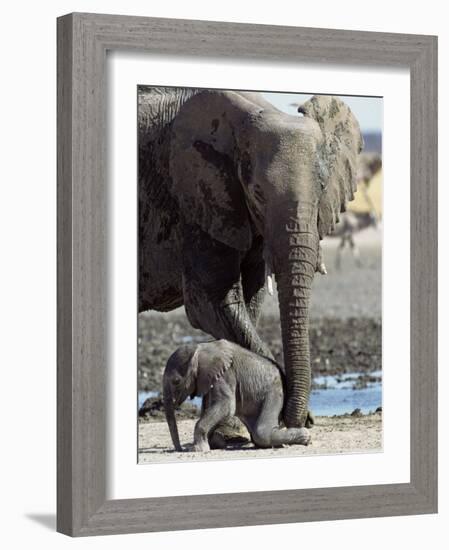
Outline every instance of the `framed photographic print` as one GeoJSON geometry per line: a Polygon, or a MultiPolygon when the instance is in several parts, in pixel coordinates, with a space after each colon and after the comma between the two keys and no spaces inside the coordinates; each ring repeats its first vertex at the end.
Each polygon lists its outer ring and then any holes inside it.
{"type": "Polygon", "coordinates": [[[435,512],[437,507],[436,296],[436,207],[437,64],[436,37],[72,13],[58,19],[58,530],[72,536],[265,524],[435,512]]]}
{"type": "Polygon", "coordinates": [[[380,220],[382,208],[382,97],[311,96],[303,94],[138,86],[139,165],[139,331],[139,462],[277,457],[300,453],[328,454],[382,449],[381,334],[381,241],[380,220]],[[285,415],[289,392],[295,384],[295,357],[282,340],[298,330],[310,333],[312,351],[305,336],[301,353],[311,355],[303,373],[307,381],[299,396],[307,402],[312,369],[313,375],[310,409],[320,420],[314,423],[314,445],[310,445],[307,431],[281,430],[265,434],[285,415]],[[302,153],[311,131],[330,141],[326,146],[340,152],[322,158],[323,175],[313,168],[310,182],[302,173],[310,158],[315,162],[315,152],[302,153]],[[336,214],[331,213],[330,172],[348,182],[348,188],[337,194],[336,214]],[[173,402],[180,401],[180,429],[198,440],[189,443],[191,453],[181,447],[173,402]],[[316,238],[293,230],[307,215],[317,219],[316,238]],[[307,193],[316,193],[317,212],[307,213],[307,193]],[[254,376],[263,389],[260,401],[252,389],[254,376]],[[199,222],[202,230],[186,238],[192,224],[199,222]],[[277,142],[283,138],[289,143],[283,157],[277,142]],[[354,150],[353,161],[343,146],[344,139],[354,150]],[[159,165],[167,149],[166,139],[170,142],[170,158],[159,165]],[[198,427],[194,428],[202,403],[206,407],[198,427]],[[204,425],[210,440],[201,439],[198,430],[204,425]],[[185,123],[186,141],[176,149],[185,123]],[[216,412],[210,417],[206,403],[210,399],[216,412]],[[340,215],[341,201],[348,201],[348,211],[340,215]],[[231,402],[215,393],[229,391],[231,402]],[[295,146],[289,132],[293,129],[299,140],[295,146]],[[314,280],[315,271],[327,276],[324,280],[314,280]],[[282,386],[279,397],[272,393],[278,385],[282,386]],[[167,452],[175,443],[179,453],[167,452]],[[202,270],[210,282],[202,284],[202,270]],[[307,327],[308,309],[312,326],[307,327]],[[228,422],[229,408],[234,418],[228,422]],[[192,182],[201,182],[198,190],[192,182]]]}

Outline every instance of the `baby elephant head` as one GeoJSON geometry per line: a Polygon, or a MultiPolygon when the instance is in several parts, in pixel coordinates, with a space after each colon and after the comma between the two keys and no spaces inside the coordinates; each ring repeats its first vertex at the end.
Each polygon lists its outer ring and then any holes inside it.
{"type": "Polygon", "coordinates": [[[175,408],[179,406],[190,396],[191,398],[197,395],[202,396],[206,394],[217,379],[219,379],[230,366],[232,362],[231,350],[229,344],[223,340],[206,343],[180,346],[169,358],[163,376],[163,394],[165,414],[174,446],[177,451],[182,451],[175,415],[175,408]]]}

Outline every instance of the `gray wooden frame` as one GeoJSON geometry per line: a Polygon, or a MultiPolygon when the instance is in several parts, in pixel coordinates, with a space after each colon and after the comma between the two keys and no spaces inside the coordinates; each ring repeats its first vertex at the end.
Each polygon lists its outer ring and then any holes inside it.
{"type": "Polygon", "coordinates": [[[271,26],[75,13],[58,18],[58,403],[58,444],[57,531],[74,536],[235,526],[430,513],[437,511],[437,37],[429,36],[271,26]],[[217,57],[379,65],[410,68],[411,77],[411,483],[365,486],[120,500],[106,500],[105,448],[106,428],[105,386],[107,367],[107,204],[105,117],[106,103],[105,59],[107,50],[134,50],[141,52],[217,57]]]}

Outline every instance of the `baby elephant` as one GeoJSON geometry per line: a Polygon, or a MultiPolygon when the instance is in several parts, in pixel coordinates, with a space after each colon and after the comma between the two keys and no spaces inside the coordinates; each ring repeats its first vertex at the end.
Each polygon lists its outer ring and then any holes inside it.
{"type": "Polygon", "coordinates": [[[194,451],[210,451],[208,435],[223,420],[231,416],[237,416],[246,426],[252,437],[254,444],[260,447],[274,447],[286,444],[297,444],[308,445],[310,441],[309,431],[305,428],[280,429],[280,424],[284,402],[283,375],[276,363],[226,340],[219,340],[206,343],[180,346],[170,357],[165,368],[163,383],[164,407],[173,443],[177,451],[182,451],[174,411],[187,397],[203,396],[202,414],[194,428],[194,451]]]}

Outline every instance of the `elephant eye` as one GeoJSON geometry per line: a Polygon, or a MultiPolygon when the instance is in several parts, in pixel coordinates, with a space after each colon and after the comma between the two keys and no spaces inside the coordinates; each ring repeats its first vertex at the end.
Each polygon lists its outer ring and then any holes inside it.
{"type": "Polygon", "coordinates": [[[176,386],[180,385],[181,381],[181,378],[176,378],[173,380],[173,384],[176,386]]]}

